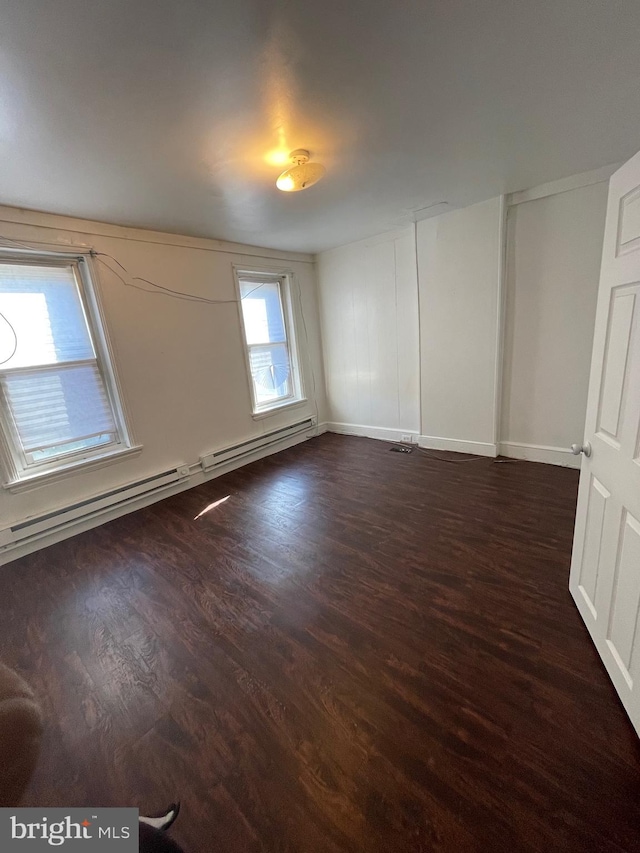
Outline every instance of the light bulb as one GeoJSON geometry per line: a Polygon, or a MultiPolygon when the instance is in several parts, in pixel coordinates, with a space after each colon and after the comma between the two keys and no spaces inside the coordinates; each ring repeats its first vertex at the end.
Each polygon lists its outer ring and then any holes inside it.
{"type": "Polygon", "coordinates": [[[290,192],[295,190],[295,182],[292,176],[290,175],[289,170],[282,173],[278,178],[276,182],[277,188],[285,192],[290,192]]]}
{"type": "Polygon", "coordinates": [[[276,181],[277,188],[285,192],[296,192],[310,187],[319,181],[326,173],[325,167],[318,163],[309,163],[309,152],[303,149],[298,149],[290,153],[290,159],[295,165],[281,174],[276,181]]]}

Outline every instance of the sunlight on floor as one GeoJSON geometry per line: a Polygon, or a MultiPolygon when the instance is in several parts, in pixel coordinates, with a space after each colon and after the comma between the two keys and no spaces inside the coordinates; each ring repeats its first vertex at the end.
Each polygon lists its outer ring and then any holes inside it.
{"type": "Polygon", "coordinates": [[[216,501],[212,503],[207,506],[199,513],[195,516],[193,520],[196,520],[213,509],[221,504],[225,503],[230,497],[228,494],[227,496],[216,501]]]}

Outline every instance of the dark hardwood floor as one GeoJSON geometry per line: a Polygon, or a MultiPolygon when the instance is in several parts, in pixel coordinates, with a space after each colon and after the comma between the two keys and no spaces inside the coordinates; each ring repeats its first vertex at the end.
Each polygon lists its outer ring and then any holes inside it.
{"type": "Polygon", "coordinates": [[[25,675],[42,700],[47,720],[42,758],[25,805],[134,805],[151,812],[180,797],[184,808],[172,832],[189,853],[267,851],[334,853],[341,851],[483,851],[639,851],[640,747],[568,594],[568,576],[578,472],[540,464],[483,460],[452,464],[418,452],[404,457],[380,441],[325,435],[6,566],[2,571],[0,657],[25,675]],[[229,499],[195,520],[202,508],[228,495],[229,499]]]}

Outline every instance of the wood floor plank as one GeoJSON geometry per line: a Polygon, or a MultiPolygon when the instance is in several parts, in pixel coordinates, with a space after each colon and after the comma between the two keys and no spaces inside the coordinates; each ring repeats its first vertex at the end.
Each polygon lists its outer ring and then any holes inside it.
{"type": "Polygon", "coordinates": [[[325,435],[5,566],[0,607],[0,657],[23,673],[41,698],[46,720],[43,754],[26,799],[29,805],[137,805],[150,812],[179,797],[184,808],[172,832],[189,853],[224,851],[327,853],[506,851],[639,851],[640,747],[567,591],[578,472],[539,464],[475,459],[444,453],[393,454],[383,441],[325,435]]]}

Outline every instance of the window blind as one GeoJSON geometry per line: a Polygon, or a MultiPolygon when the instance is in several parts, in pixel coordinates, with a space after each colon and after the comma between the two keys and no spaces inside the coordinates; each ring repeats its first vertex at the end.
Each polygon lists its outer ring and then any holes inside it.
{"type": "Polygon", "coordinates": [[[273,401],[291,396],[293,392],[292,381],[291,360],[285,325],[280,282],[275,280],[261,282],[248,279],[239,281],[246,341],[249,357],[251,378],[253,383],[255,403],[259,406],[273,401]]]}
{"type": "Polygon", "coordinates": [[[27,467],[83,450],[96,448],[118,441],[116,420],[99,365],[73,264],[50,266],[37,264],[1,262],[0,267],[0,310],[15,330],[16,346],[14,355],[0,366],[0,382],[3,400],[10,413],[10,427],[27,467]]]}
{"type": "Polygon", "coordinates": [[[51,364],[95,358],[95,354],[91,341],[72,266],[50,267],[0,263],[0,310],[15,329],[17,340],[16,351],[12,358],[2,365],[2,370],[20,367],[51,364]]]}
{"type": "Polygon", "coordinates": [[[109,441],[116,429],[109,401],[96,364],[78,366],[65,366],[61,368],[23,373],[12,373],[4,376],[3,383],[6,395],[24,451],[28,453],[38,450],[43,450],[104,434],[104,440],[109,441]]]}

